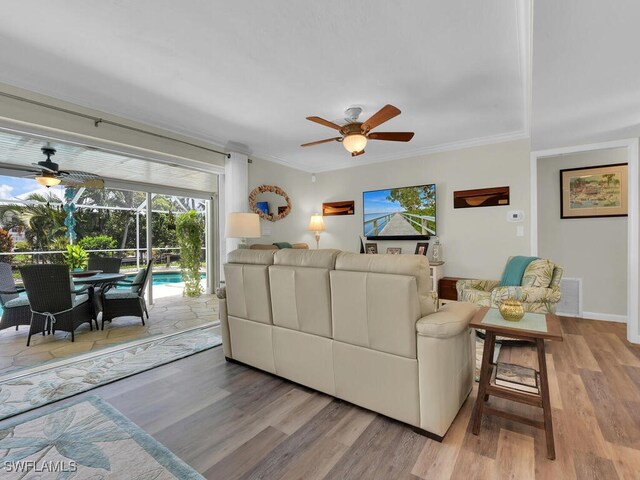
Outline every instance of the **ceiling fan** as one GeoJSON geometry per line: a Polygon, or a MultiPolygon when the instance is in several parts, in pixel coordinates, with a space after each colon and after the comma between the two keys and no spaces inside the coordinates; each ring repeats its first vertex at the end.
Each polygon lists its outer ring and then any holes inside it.
{"type": "Polygon", "coordinates": [[[341,125],[315,116],[305,117],[311,121],[332,128],[340,132],[340,136],[307,143],[300,145],[306,147],[334,141],[341,142],[346,150],[350,152],[353,157],[366,153],[364,149],[369,140],[377,140],[407,142],[413,138],[414,132],[372,132],[370,131],[383,123],[395,117],[401,113],[399,109],[393,105],[387,104],[367,120],[359,123],[358,118],[362,110],[360,107],[350,107],[345,111],[347,124],[341,125]]]}
{"type": "Polygon", "coordinates": [[[79,188],[81,187],[90,188],[104,188],[104,180],[97,175],[82,171],[71,170],[65,171],[59,170],[59,165],[50,159],[56,153],[55,149],[48,145],[40,149],[46,157],[46,160],[30,164],[33,166],[25,168],[25,170],[33,173],[29,176],[35,179],[39,184],[48,188],[52,186],[62,185],[79,188]]]}

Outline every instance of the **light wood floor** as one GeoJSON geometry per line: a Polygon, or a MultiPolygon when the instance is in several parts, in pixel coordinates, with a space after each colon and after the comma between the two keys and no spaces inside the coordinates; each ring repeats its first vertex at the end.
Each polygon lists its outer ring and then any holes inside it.
{"type": "MultiPolygon", "coordinates": [[[[563,318],[564,343],[547,343],[547,353],[556,440],[557,461],[547,460],[543,431],[498,418],[485,417],[479,437],[471,434],[469,425],[476,388],[465,404],[442,443],[428,439],[397,422],[249,368],[225,362],[220,347],[88,392],[101,396],[208,478],[229,480],[243,478],[284,479],[491,479],[498,478],[527,479],[636,479],[640,478],[640,348],[625,343],[625,325],[563,318]]],[[[535,356],[530,348],[502,348],[502,360],[533,364],[535,356]]],[[[524,413],[528,407],[519,405],[512,410],[524,413]]],[[[505,406],[505,401],[491,399],[496,405],[505,406]]]]}

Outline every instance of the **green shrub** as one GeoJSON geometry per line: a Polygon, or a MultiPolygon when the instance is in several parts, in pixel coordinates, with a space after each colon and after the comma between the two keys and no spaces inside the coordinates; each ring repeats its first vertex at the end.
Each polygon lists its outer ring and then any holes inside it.
{"type": "Polygon", "coordinates": [[[196,297],[201,295],[202,291],[200,275],[201,238],[203,233],[203,229],[197,214],[193,209],[178,216],[176,224],[176,232],[180,250],[180,261],[182,278],[185,283],[184,295],[191,297],[196,297]]]}
{"type": "Polygon", "coordinates": [[[87,250],[105,250],[114,249],[117,247],[117,243],[115,239],[108,235],[96,235],[94,236],[86,236],[79,240],[76,244],[87,250]]]}
{"type": "Polygon", "coordinates": [[[14,252],[19,252],[30,251],[30,246],[28,242],[24,241],[19,241],[14,243],[14,252]]]}

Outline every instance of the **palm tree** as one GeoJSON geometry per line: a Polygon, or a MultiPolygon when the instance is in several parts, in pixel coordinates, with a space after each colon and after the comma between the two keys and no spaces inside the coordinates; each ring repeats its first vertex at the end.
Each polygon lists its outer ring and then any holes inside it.
{"type": "Polygon", "coordinates": [[[22,228],[31,247],[35,250],[48,250],[52,244],[65,235],[66,229],[64,222],[65,215],[61,207],[61,200],[53,195],[45,196],[34,192],[27,197],[26,202],[34,202],[32,203],[0,205],[0,222],[5,229],[22,228]]]}

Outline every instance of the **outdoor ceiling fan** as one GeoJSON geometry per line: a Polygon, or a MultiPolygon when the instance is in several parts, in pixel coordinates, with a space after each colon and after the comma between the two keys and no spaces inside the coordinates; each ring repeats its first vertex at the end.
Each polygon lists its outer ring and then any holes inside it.
{"type": "Polygon", "coordinates": [[[72,170],[64,171],[59,169],[59,165],[50,159],[57,151],[48,145],[40,149],[46,157],[46,160],[30,164],[34,167],[28,167],[24,169],[32,173],[29,177],[34,178],[39,184],[48,188],[52,186],[62,185],[79,188],[81,187],[90,188],[104,188],[104,180],[97,175],[82,171],[72,170]]]}
{"type": "Polygon", "coordinates": [[[316,116],[305,117],[311,121],[332,128],[340,132],[341,136],[326,139],[307,143],[300,145],[306,147],[334,141],[341,142],[346,150],[350,152],[352,156],[357,156],[365,153],[364,148],[369,140],[377,140],[407,142],[413,138],[414,132],[372,132],[370,131],[383,123],[395,117],[401,113],[399,109],[392,105],[388,104],[364,122],[359,122],[358,118],[362,111],[361,107],[350,107],[345,112],[346,116],[345,119],[347,123],[342,126],[316,116]]]}

